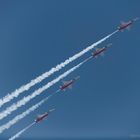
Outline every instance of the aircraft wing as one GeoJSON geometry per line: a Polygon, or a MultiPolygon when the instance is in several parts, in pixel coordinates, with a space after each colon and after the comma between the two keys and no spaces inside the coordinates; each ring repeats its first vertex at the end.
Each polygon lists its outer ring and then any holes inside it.
{"type": "Polygon", "coordinates": [[[130,30],[131,29],[131,25],[130,25],[125,29],[130,30]]]}
{"type": "Polygon", "coordinates": [[[37,115],[37,118],[41,117],[41,115],[37,115]]]}
{"type": "Polygon", "coordinates": [[[121,20],[121,25],[126,25],[126,22],[122,21],[121,20]]]}
{"type": "Polygon", "coordinates": [[[103,52],[99,55],[104,56],[104,52],[103,52]]]}
{"type": "Polygon", "coordinates": [[[95,48],[95,51],[99,51],[101,49],[99,48],[95,48]]]}
{"type": "Polygon", "coordinates": [[[67,84],[69,82],[67,81],[62,81],[63,84],[67,84]]]}
{"type": "Polygon", "coordinates": [[[71,85],[67,87],[70,89],[72,89],[72,85],[71,85]]]}

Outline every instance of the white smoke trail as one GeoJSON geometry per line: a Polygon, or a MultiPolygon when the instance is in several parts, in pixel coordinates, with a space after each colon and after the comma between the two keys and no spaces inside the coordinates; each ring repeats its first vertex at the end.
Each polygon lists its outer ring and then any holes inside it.
{"type": "Polygon", "coordinates": [[[11,126],[15,124],[29,114],[33,111],[37,109],[39,107],[51,97],[53,95],[51,95],[42,100],[40,102],[35,105],[34,105],[22,113],[18,115],[7,123],[1,126],[0,127],[0,133],[1,133],[5,130],[10,128],[11,126]]]}
{"type": "Polygon", "coordinates": [[[17,138],[27,130],[35,124],[35,122],[32,123],[25,128],[20,131],[16,134],[10,138],[8,139],[11,140],[15,140],[17,138]]]}
{"type": "MultiPolygon", "coordinates": [[[[52,96],[54,95],[52,93],[51,95],[42,100],[38,103],[37,104],[32,106],[32,107],[28,109],[24,112],[18,115],[14,118],[5,124],[4,125],[0,126],[0,133],[3,133],[4,130],[8,129],[22,119],[35,110],[40,106],[47,100],[52,96]]],[[[53,83],[51,84],[48,83],[47,85],[49,84],[50,86],[54,83],[57,82],[68,75],[72,72],[78,68],[83,64],[85,63],[93,57],[90,57],[86,59],[77,65],[67,71],[61,75],[57,78],[52,81],[53,83]]],[[[30,96],[34,97],[38,95],[38,93],[37,95],[35,91],[33,94],[26,97],[24,98],[30,98],[31,100],[30,96]],[[32,95],[35,94],[34,96],[32,95]]],[[[61,90],[57,90],[54,94],[60,91],[61,90]]],[[[30,100],[25,100],[25,101],[29,101],[30,100]]],[[[24,101],[24,99],[22,100],[24,101]]]]}
{"type": "Polygon", "coordinates": [[[58,82],[62,79],[67,76],[82,65],[83,64],[88,61],[88,60],[92,58],[93,57],[90,57],[86,59],[77,65],[65,72],[59,76],[55,79],[48,83],[44,86],[40,88],[35,91],[30,95],[27,96],[20,100],[16,103],[15,103],[8,107],[4,110],[1,112],[0,113],[0,120],[6,117],[12,113],[14,111],[20,107],[24,105],[32,99],[39,95],[44,91],[52,86],[58,82]]]}
{"type": "Polygon", "coordinates": [[[58,71],[67,65],[71,62],[75,60],[86,53],[87,52],[94,48],[94,47],[98,45],[110,37],[114,34],[118,32],[118,30],[116,30],[116,31],[110,34],[97,42],[88,47],[80,52],[69,58],[63,62],[59,64],[58,65],[47,72],[44,73],[36,78],[32,80],[28,83],[27,84],[22,86],[11,93],[8,94],[4,97],[0,99],[0,107],[4,105],[6,103],[10,101],[14,98],[19,96],[21,92],[22,94],[23,92],[28,90],[33,86],[38,83],[40,83],[40,82],[54,73],[58,71]]]}

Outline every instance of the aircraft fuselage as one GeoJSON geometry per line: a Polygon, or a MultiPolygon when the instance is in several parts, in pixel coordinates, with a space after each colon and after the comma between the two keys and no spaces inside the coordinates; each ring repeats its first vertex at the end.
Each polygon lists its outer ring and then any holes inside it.
{"type": "Polygon", "coordinates": [[[74,80],[70,80],[69,82],[61,86],[60,89],[63,90],[67,88],[73,84],[74,82],[74,80]]]}
{"type": "Polygon", "coordinates": [[[45,118],[50,114],[46,113],[42,115],[35,120],[36,124],[37,123],[45,119],[45,118]]]}
{"type": "Polygon", "coordinates": [[[123,30],[127,28],[131,25],[132,25],[133,21],[130,21],[127,23],[119,26],[118,30],[123,30]]]}
{"type": "Polygon", "coordinates": [[[106,50],[106,47],[104,47],[100,49],[95,51],[93,54],[93,58],[94,57],[99,55],[106,50]]]}

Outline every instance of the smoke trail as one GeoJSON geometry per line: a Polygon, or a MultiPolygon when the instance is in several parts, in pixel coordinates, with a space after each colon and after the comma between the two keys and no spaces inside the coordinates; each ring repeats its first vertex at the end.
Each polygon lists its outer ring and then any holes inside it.
{"type": "Polygon", "coordinates": [[[27,96],[20,100],[16,103],[15,103],[8,107],[0,113],[0,120],[4,118],[20,107],[24,105],[32,99],[39,95],[44,91],[52,86],[58,82],[62,79],[67,76],[82,65],[83,64],[88,61],[88,60],[92,58],[92,56],[91,56],[72,68],[62,74],[55,79],[48,83],[44,86],[40,88],[35,91],[30,95],[27,96]]]}
{"type": "Polygon", "coordinates": [[[87,52],[94,48],[94,47],[98,45],[113,35],[119,31],[117,29],[116,31],[110,34],[97,42],[86,48],[80,52],[69,58],[63,62],[59,64],[58,65],[47,72],[44,73],[36,78],[32,80],[28,83],[27,84],[22,86],[11,93],[8,94],[4,97],[0,99],[0,107],[4,105],[6,103],[10,101],[14,98],[19,96],[20,94],[21,93],[28,90],[33,86],[38,83],[40,83],[40,82],[54,73],[58,71],[67,65],[71,62],[75,60],[86,53],[87,52]]]}
{"type": "Polygon", "coordinates": [[[11,140],[15,140],[17,138],[23,133],[35,124],[35,122],[32,123],[25,128],[20,131],[12,137],[8,139],[11,140]]]}
{"type": "Polygon", "coordinates": [[[0,127],[0,132],[1,134],[4,130],[8,129],[13,125],[23,118],[29,114],[33,111],[37,109],[39,107],[51,97],[53,95],[51,95],[42,100],[40,102],[35,105],[34,105],[22,113],[18,115],[7,123],[1,126],[0,127]]]}
{"type": "MultiPolygon", "coordinates": [[[[22,119],[35,110],[40,106],[47,100],[56,93],[62,90],[58,89],[54,94],[52,94],[44,99],[40,101],[40,102],[35,105],[34,105],[30,108],[28,109],[24,112],[18,115],[7,123],[1,126],[0,127],[0,133],[1,133],[5,130],[10,128],[11,126],[15,124],[22,119]]],[[[62,74],[63,75],[68,74],[66,75],[70,74],[73,70],[75,70],[83,64],[85,63],[93,57],[90,57],[86,59],[85,60],[69,70],[62,74]]]]}

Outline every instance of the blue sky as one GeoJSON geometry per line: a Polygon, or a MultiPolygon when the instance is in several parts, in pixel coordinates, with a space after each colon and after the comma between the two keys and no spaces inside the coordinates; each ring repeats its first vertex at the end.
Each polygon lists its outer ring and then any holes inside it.
{"type": "MultiPolygon", "coordinates": [[[[78,52],[107,35],[115,30],[122,20],[126,21],[139,16],[140,11],[139,7],[140,3],[138,0],[125,0],[121,1],[109,0],[80,0],[74,1],[58,0],[40,0],[20,1],[16,0],[12,1],[4,0],[0,0],[0,66],[0,98],[36,77],[78,52]]],[[[105,56],[90,61],[70,75],[64,80],[68,80],[78,75],[81,76],[80,80],[74,85],[73,89],[57,95],[52,98],[45,104],[37,110],[8,130],[3,133],[0,137],[9,137],[29,124],[34,120],[37,114],[43,113],[54,106],[57,110],[45,121],[32,128],[23,135],[22,138],[34,138],[63,137],[124,137],[133,134],[140,134],[140,112],[139,108],[140,104],[139,100],[140,98],[140,77],[139,73],[140,69],[140,46],[140,42],[139,38],[140,30],[138,20],[130,31],[120,32],[98,46],[101,47],[112,41],[113,45],[106,53],[105,56]]],[[[0,122],[0,124],[3,124],[14,117],[16,115],[28,108],[59,88],[60,82],[42,94],[33,100],[25,106],[18,110],[8,117],[0,122]]],[[[82,61],[84,59],[91,55],[91,51],[78,60],[73,62],[61,71],[48,78],[24,94],[27,95],[31,93],[36,89],[68,69],[82,61]]],[[[17,99],[20,99],[24,96],[21,96],[17,99]]],[[[5,105],[1,110],[7,107],[5,105]]],[[[18,100],[16,99],[11,102],[18,100]]]]}

